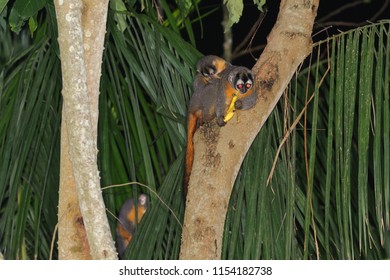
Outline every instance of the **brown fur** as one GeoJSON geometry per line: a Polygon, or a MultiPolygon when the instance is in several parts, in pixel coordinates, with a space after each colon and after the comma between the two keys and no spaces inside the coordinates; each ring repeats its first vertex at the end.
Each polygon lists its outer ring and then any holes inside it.
{"type": "Polygon", "coordinates": [[[198,63],[198,73],[194,80],[194,92],[191,98],[188,112],[187,135],[187,142],[185,166],[184,187],[184,197],[185,199],[188,191],[188,186],[193,164],[194,154],[194,150],[193,137],[198,127],[205,122],[209,122],[216,118],[219,126],[225,126],[224,116],[232,100],[235,93],[240,101],[240,105],[235,108],[245,110],[250,108],[256,103],[256,97],[253,93],[253,86],[242,93],[234,87],[239,79],[249,78],[253,84],[253,79],[251,71],[244,67],[240,67],[232,66],[222,59],[214,56],[208,56],[201,59],[198,63]],[[211,69],[214,73],[210,75],[206,73],[207,69],[211,69]]]}
{"type": "Polygon", "coordinates": [[[148,199],[146,195],[143,194],[138,197],[137,207],[135,207],[134,199],[128,199],[122,206],[119,213],[118,221],[116,229],[116,243],[119,255],[121,259],[127,247],[131,241],[136,229],[137,224],[140,222],[147,210],[148,206],[148,199]]]}

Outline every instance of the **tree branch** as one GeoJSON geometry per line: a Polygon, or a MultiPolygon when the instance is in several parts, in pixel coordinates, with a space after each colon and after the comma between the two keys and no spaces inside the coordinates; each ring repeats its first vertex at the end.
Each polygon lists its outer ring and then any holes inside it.
{"type": "Polygon", "coordinates": [[[224,32],[224,37],[223,50],[224,55],[223,56],[225,60],[230,61],[232,60],[232,50],[233,38],[232,29],[231,27],[227,28],[228,23],[229,19],[229,13],[225,5],[224,4],[222,8],[223,16],[222,25],[224,32]]]}
{"type": "MultiPolygon", "coordinates": [[[[100,186],[100,179],[97,164],[97,144],[96,146],[98,107],[98,100],[101,62],[107,11],[108,1],[84,0],[72,0],[68,1],[56,0],[55,4],[58,24],[59,43],[61,56],[61,65],[63,81],[63,122],[61,147],[70,148],[61,151],[62,156],[70,158],[66,171],[68,177],[64,177],[63,166],[61,161],[61,187],[64,192],[73,192],[72,185],[76,184],[77,196],[82,215],[81,219],[75,210],[75,216],[66,217],[72,225],[81,228],[85,226],[91,257],[95,259],[117,259],[117,255],[111,235],[100,186]],[[67,184],[67,179],[73,176],[71,184],[67,184]]],[[[77,203],[69,204],[64,204],[65,209],[59,210],[59,216],[60,228],[63,216],[77,207],[77,203]]],[[[59,248],[60,256],[72,258],[82,256],[69,254],[59,248]]],[[[80,244],[73,244],[77,247],[71,249],[78,251],[80,244]]]]}
{"type": "Polygon", "coordinates": [[[220,259],[221,255],[223,231],[227,209],[233,185],[242,162],[250,146],[286,88],[298,66],[311,51],[312,46],[311,33],[320,0],[282,0],[277,21],[268,38],[268,44],[253,69],[256,78],[255,82],[259,96],[255,107],[240,114],[241,123],[229,122],[222,130],[213,123],[208,127],[199,129],[194,138],[195,148],[194,163],[188,191],[180,257],[182,259],[220,259]]]}

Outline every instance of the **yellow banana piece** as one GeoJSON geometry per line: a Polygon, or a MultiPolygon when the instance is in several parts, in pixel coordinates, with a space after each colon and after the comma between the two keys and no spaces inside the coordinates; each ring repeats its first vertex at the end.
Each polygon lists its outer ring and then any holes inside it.
{"type": "Polygon", "coordinates": [[[226,122],[227,122],[231,119],[233,118],[235,111],[235,102],[236,102],[238,98],[236,94],[234,94],[232,100],[231,104],[230,104],[228,109],[225,115],[224,120],[226,122]]]}

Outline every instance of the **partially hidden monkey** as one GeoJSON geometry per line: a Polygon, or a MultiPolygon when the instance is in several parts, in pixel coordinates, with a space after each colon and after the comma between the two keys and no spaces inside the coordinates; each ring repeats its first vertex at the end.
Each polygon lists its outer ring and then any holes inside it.
{"type": "Polygon", "coordinates": [[[199,126],[216,118],[218,126],[224,126],[231,117],[234,109],[247,110],[255,105],[257,97],[253,88],[254,82],[252,71],[245,67],[234,66],[225,61],[225,64],[221,63],[224,59],[214,56],[207,56],[198,61],[197,68],[198,73],[195,77],[193,85],[194,92],[191,98],[188,111],[187,130],[187,143],[185,167],[184,188],[184,197],[185,199],[188,191],[188,185],[193,163],[194,154],[193,137],[195,132],[199,126]],[[219,65],[219,69],[212,66],[219,65]],[[212,74],[209,73],[212,68],[212,74]]]}
{"type": "Polygon", "coordinates": [[[227,68],[232,65],[220,57],[213,55],[208,55],[201,58],[197,63],[197,74],[194,80],[194,87],[196,92],[196,88],[204,86],[210,83],[213,83],[213,79],[220,80],[220,74],[227,68]]]}
{"type": "Polygon", "coordinates": [[[145,194],[141,194],[138,198],[137,206],[135,203],[134,199],[129,199],[125,201],[120,210],[117,224],[116,229],[116,242],[119,258],[121,259],[135,232],[137,224],[140,222],[144,215],[147,210],[149,202],[148,198],[145,194]]]}

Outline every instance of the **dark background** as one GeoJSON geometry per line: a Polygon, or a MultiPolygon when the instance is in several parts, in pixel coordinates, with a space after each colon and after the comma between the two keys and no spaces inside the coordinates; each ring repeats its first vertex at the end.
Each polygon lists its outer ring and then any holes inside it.
{"type": "MultiPolygon", "coordinates": [[[[378,21],[382,19],[390,19],[390,0],[341,0],[339,1],[321,0],[313,32],[313,42],[323,40],[329,36],[372,22],[378,21]]],[[[204,54],[214,54],[219,56],[223,56],[223,47],[224,37],[223,28],[221,24],[223,18],[222,1],[202,1],[199,7],[201,15],[204,10],[209,11],[216,7],[218,10],[210,15],[202,19],[202,30],[200,22],[194,24],[194,31],[198,50],[204,54]]],[[[245,7],[239,23],[233,26],[233,50],[245,37],[259,18],[261,13],[253,3],[253,0],[244,0],[245,7]]],[[[264,19],[257,31],[254,35],[252,43],[252,48],[265,45],[267,36],[271,30],[276,20],[279,9],[280,1],[267,0],[267,12],[264,19]]],[[[234,58],[232,63],[238,65],[243,65],[252,68],[261,52],[254,50],[252,54],[248,54],[234,58]]],[[[197,14],[193,14],[191,18],[196,18],[197,14]]]]}

